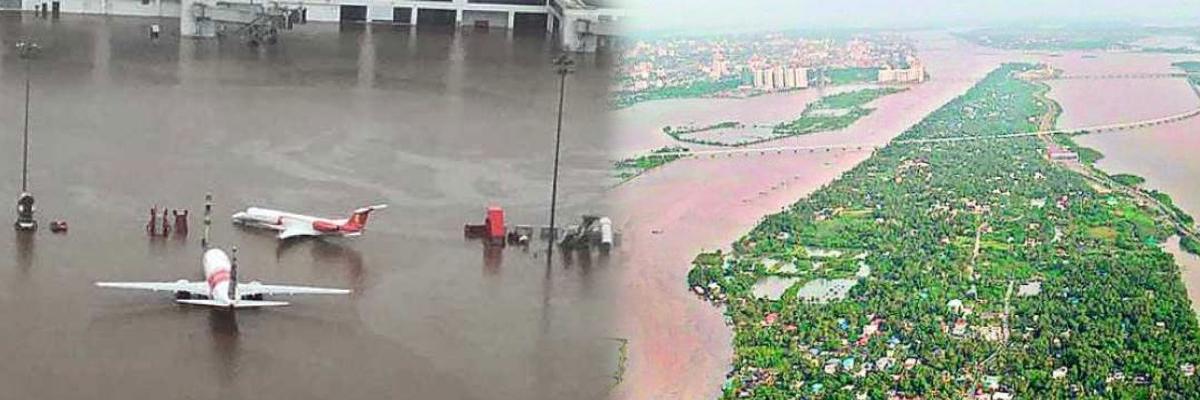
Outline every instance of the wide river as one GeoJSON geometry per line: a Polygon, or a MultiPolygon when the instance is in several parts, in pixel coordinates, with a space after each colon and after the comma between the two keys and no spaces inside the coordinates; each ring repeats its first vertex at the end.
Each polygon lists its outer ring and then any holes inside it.
{"type": "MultiPolygon", "coordinates": [[[[24,67],[13,48],[19,38],[36,39],[44,50],[33,63],[31,184],[43,226],[53,219],[69,220],[70,233],[0,234],[0,360],[0,398],[27,399],[566,399],[605,397],[614,380],[618,343],[606,337],[613,267],[601,260],[583,259],[546,266],[542,252],[511,247],[490,256],[479,243],[462,239],[462,223],[479,223],[488,204],[504,206],[512,223],[544,224],[548,211],[558,79],[549,63],[555,54],[553,42],[539,34],[511,36],[504,31],[414,31],[407,27],[310,24],[283,33],[279,44],[256,49],[231,41],[179,39],[176,21],[164,20],[163,37],[155,41],[146,34],[153,19],[69,16],[53,21],[0,12],[0,192],[14,200],[18,194],[24,67]],[[211,190],[216,198],[213,238],[217,246],[238,246],[242,280],[352,288],[349,297],[296,297],[288,307],[231,313],[176,305],[168,294],[102,290],[91,285],[98,280],[201,279],[199,232],[204,192],[211,190]],[[352,240],[310,240],[282,245],[270,234],[232,228],[228,218],[236,209],[257,205],[335,217],[372,202],[392,205],[372,217],[366,235],[352,240]],[[157,205],[191,210],[192,235],[185,239],[148,239],[143,229],[149,207],[157,205]]],[[[568,79],[559,222],[575,221],[580,212],[603,212],[601,199],[609,173],[604,106],[610,70],[603,58],[579,57],[577,72],[568,79]]]]}

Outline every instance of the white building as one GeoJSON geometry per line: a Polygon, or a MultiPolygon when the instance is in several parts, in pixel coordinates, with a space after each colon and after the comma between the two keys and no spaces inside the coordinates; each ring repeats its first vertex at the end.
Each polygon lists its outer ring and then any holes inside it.
{"type": "Polygon", "coordinates": [[[878,71],[878,83],[920,83],[924,81],[925,77],[925,71],[922,64],[916,62],[906,69],[895,69],[890,67],[886,67],[878,71]]]}
{"type": "Polygon", "coordinates": [[[753,87],[757,89],[768,91],[802,88],[806,88],[808,84],[807,68],[776,66],[774,67],[752,68],[750,70],[753,81],[753,87]]]}
{"type": "Polygon", "coordinates": [[[766,76],[765,69],[752,69],[751,73],[753,81],[753,88],[764,88],[765,86],[766,76]]]}

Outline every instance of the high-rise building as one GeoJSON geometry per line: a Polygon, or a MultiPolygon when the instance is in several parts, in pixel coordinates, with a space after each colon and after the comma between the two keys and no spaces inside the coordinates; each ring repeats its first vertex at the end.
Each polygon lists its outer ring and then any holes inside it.
{"type": "Polygon", "coordinates": [[[712,65],[709,71],[710,78],[714,79],[718,79],[728,74],[728,69],[726,61],[722,53],[715,53],[713,56],[712,65]]]}
{"type": "Polygon", "coordinates": [[[790,67],[784,70],[785,86],[787,88],[797,88],[796,73],[796,69],[790,67]]]}
{"type": "Polygon", "coordinates": [[[785,69],[781,66],[777,66],[772,68],[771,72],[773,84],[772,87],[774,89],[782,89],[786,88],[785,69]]]}
{"type": "Polygon", "coordinates": [[[786,69],[787,85],[788,88],[806,88],[808,85],[807,69],[798,67],[790,67],[786,69]]]}
{"type": "Polygon", "coordinates": [[[753,87],[757,89],[762,89],[765,85],[765,70],[758,68],[751,68],[751,72],[753,83],[753,87]]]}

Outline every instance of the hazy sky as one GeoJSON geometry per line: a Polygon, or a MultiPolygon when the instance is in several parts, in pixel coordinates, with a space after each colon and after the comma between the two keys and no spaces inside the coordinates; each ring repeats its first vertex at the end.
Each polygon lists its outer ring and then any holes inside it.
{"type": "Polygon", "coordinates": [[[802,0],[621,0],[629,7],[641,11],[633,27],[638,30],[659,30],[821,28],[851,27],[896,28],[939,26],[961,27],[1029,21],[1042,23],[1116,21],[1199,25],[1200,21],[1200,1],[1142,0],[1133,1],[1105,0],[1082,1],[1078,0],[824,0],[817,1],[802,0]]]}

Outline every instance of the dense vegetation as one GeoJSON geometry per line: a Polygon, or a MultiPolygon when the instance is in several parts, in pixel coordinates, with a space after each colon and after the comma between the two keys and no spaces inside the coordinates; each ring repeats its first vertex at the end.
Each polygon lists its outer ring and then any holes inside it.
{"type": "Polygon", "coordinates": [[[683,157],[684,156],[676,153],[684,153],[689,151],[687,148],[675,146],[669,146],[657,149],[651,152],[651,154],[626,159],[618,161],[614,164],[616,177],[622,180],[627,180],[637,176],[646,171],[660,166],[683,157]]]}
{"type": "MultiPolygon", "coordinates": [[[[840,85],[857,83],[874,82],[878,80],[878,73],[880,68],[864,68],[851,67],[847,68],[835,68],[824,70],[824,77],[828,79],[830,84],[835,85],[840,85]]],[[[897,66],[897,68],[904,68],[907,66],[897,66]]]]}
{"type": "Polygon", "coordinates": [[[1172,63],[1172,66],[1183,70],[1188,76],[1189,81],[1194,85],[1200,85],[1200,62],[1196,61],[1184,61],[1172,63]]]}
{"type": "MultiPolygon", "coordinates": [[[[1200,359],[1200,330],[1173,260],[1158,244],[1175,232],[1164,216],[1120,191],[1100,190],[1080,174],[1046,160],[1044,143],[1037,137],[933,143],[904,143],[899,140],[1036,131],[1037,117],[1054,109],[1036,99],[1048,87],[1012,78],[1012,72],[1033,68],[1027,64],[1006,64],[832,183],[780,213],[769,216],[733,246],[732,253],[705,253],[697,257],[687,280],[696,292],[724,304],[735,331],[735,358],[723,398],[789,399],[796,398],[955,398],[1001,392],[1024,398],[1200,398],[1200,380],[1191,373],[1200,359]],[[799,283],[787,290],[778,301],[757,297],[751,292],[758,281],[772,275],[804,282],[822,278],[858,279],[845,300],[814,302],[797,297],[799,283]]],[[[1200,247],[1188,238],[1182,246],[1200,247]]]]}
{"type": "Polygon", "coordinates": [[[1112,179],[1117,182],[1127,186],[1137,186],[1143,184],[1145,181],[1145,179],[1139,176],[1130,174],[1116,174],[1111,176],[1112,179]]]}
{"type": "Polygon", "coordinates": [[[865,89],[831,95],[822,98],[806,107],[799,118],[776,125],[773,129],[775,135],[790,136],[840,129],[847,127],[873,110],[865,107],[866,104],[880,97],[905,90],[898,88],[888,87],[884,88],[865,89]],[[827,113],[840,109],[843,113],[827,113]]]}
{"type": "Polygon", "coordinates": [[[628,107],[641,102],[647,101],[680,98],[705,97],[728,91],[734,90],[741,86],[743,81],[743,77],[731,77],[715,81],[699,80],[686,85],[652,89],[635,92],[615,93],[613,100],[613,107],[618,108],[628,107]]]}
{"type": "Polygon", "coordinates": [[[1179,62],[1175,62],[1171,64],[1174,67],[1181,69],[1187,73],[1200,73],[1200,61],[1183,61],[1179,62]]]}

